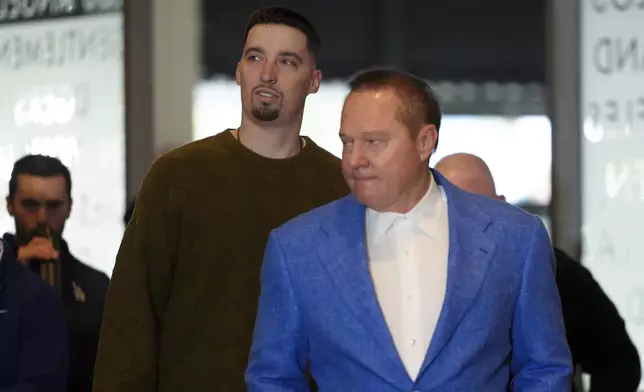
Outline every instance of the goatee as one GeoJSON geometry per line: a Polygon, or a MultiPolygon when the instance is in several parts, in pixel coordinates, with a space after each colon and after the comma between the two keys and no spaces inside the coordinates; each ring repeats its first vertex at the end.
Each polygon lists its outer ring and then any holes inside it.
{"type": "Polygon", "coordinates": [[[274,121],[279,117],[280,111],[278,108],[274,108],[264,106],[257,108],[253,108],[252,115],[258,120],[266,122],[274,121]]]}

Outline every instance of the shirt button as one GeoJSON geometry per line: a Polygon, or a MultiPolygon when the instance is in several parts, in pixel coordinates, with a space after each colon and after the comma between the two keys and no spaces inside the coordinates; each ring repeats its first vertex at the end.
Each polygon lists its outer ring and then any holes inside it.
{"type": "Polygon", "coordinates": [[[411,294],[407,294],[406,296],[406,300],[409,302],[412,302],[414,298],[413,297],[411,294]]]}
{"type": "Polygon", "coordinates": [[[411,339],[410,344],[412,345],[410,346],[415,346],[416,344],[416,339],[411,339]]]}

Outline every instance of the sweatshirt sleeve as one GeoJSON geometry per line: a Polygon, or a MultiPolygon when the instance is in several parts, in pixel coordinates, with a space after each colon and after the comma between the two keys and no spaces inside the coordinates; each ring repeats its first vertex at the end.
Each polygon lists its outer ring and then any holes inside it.
{"type": "Polygon", "coordinates": [[[162,157],[154,163],[145,178],[139,193],[132,219],[128,225],[118,253],[108,293],[100,337],[94,377],[94,392],[156,392],[157,380],[157,347],[172,282],[186,191],[176,184],[176,173],[181,161],[167,157],[162,157]]]}

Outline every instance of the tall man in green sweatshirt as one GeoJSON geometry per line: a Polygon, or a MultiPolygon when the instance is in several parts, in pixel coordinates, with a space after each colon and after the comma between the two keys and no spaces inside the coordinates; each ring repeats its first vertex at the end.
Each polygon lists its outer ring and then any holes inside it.
{"type": "Polygon", "coordinates": [[[321,40],[312,25],[301,15],[282,7],[269,7],[254,12],[250,18],[242,55],[236,71],[236,80],[241,89],[242,119],[240,127],[184,146],[165,154],[154,163],[143,182],[133,217],[127,228],[118,254],[108,297],[100,341],[94,381],[95,392],[245,391],[243,378],[250,348],[260,286],[258,277],[269,231],[297,215],[348,194],[348,190],[341,174],[339,160],[307,138],[299,136],[306,96],[318,91],[322,74],[315,68],[321,40]]]}

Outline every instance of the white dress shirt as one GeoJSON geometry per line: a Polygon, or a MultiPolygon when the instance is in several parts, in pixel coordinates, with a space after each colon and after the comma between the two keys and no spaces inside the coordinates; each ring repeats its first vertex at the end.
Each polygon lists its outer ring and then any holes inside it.
{"type": "Polygon", "coordinates": [[[398,353],[411,379],[416,379],[425,357],[441,311],[445,295],[447,276],[447,261],[449,244],[447,202],[444,191],[431,177],[429,191],[412,210],[405,214],[389,212],[382,213],[367,208],[366,215],[366,229],[370,270],[378,299],[398,353]]]}

